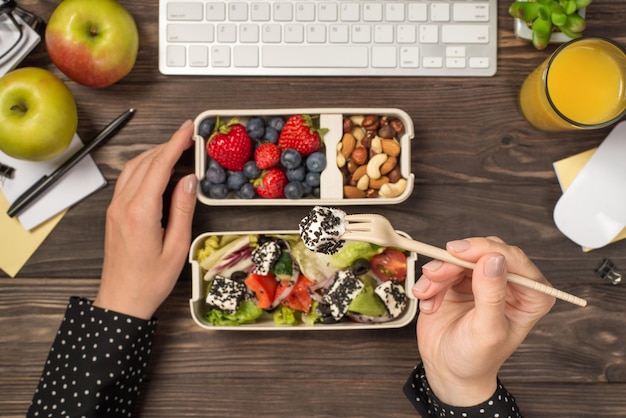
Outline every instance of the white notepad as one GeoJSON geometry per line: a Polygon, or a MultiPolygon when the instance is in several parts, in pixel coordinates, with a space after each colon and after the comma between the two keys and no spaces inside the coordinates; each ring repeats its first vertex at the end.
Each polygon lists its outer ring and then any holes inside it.
{"type": "MultiPolygon", "coordinates": [[[[78,202],[107,184],[106,180],[90,155],[83,159],[60,179],[52,185],[50,189],[36,201],[19,214],[18,218],[26,230],[30,230],[78,202]]],[[[27,189],[43,176],[51,173],[84,145],[78,135],[74,135],[72,142],[64,154],[58,157],[42,162],[33,162],[15,159],[6,155],[0,151],[0,161],[15,168],[13,179],[6,179],[0,186],[7,200],[11,204],[27,189]]]]}

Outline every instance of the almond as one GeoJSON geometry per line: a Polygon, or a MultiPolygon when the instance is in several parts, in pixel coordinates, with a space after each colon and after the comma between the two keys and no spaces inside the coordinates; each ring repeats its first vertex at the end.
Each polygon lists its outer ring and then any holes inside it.
{"type": "Polygon", "coordinates": [[[365,198],[367,193],[363,190],[358,189],[357,187],[353,186],[346,185],[343,189],[345,199],[346,198],[365,198]]]}
{"type": "Polygon", "coordinates": [[[382,148],[383,152],[387,154],[389,156],[396,157],[400,154],[401,150],[401,146],[399,142],[397,140],[393,139],[382,139],[382,148]]]}
{"type": "Polygon", "coordinates": [[[356,139],[353,134],[349,133],[345,133],[342,138],[341,143],[342,143],[341,152],[344,157],[347,158],[349,157],[355,148],[356,144],[356,139]]]}
{"type": "Polygon", "coordinates": [[[391,172],[397,165],[397,158],[393,156],[389,156],[387,160],[381,165],[380,169],[381,175],[385,175],[391,172]]]}
{"type": "Polygon", "coordinates": [[[377,179],[370,179],[369,183],[369,187],[376,190],[380,189],[383,184],[386,184],[390,182],[389,177],[385,176],[383,176],[377,179]]]}

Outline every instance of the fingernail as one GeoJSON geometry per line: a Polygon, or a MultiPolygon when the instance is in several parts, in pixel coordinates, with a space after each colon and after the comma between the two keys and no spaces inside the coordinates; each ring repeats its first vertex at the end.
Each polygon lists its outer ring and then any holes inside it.
{"type": "Polygon", "coordinates": [[[465,240],[453,240],[455,241],[451,241],[446,244],[446,248],[450,249],[455,252],[459,253],[465,251],[469,249],[471,245],[469,241],[465,240]]]}
{"type": "Polygon", "coordinates": [[[505,267],[505,259],[503,255],[499,255],[489,258],[485,263],[484,272],[487,277],[495,278],[500,277],[503,275],[505,267]]]}
{"type": "Polygon", "coordinates": [[[443,262],[439,260],[432,260],[422,266],[423,269],[433,272],[437,271],[443,264],[443,262]]]}
{"type": "Polygon", "coordinates": [[[427,278],[423,276],[413,285],[412,290],[414,292],[422,293],[427,290],[431,283],[431,281],[427,278]]]}
{"type": "Polygon", "coordinates": [[[183,122],[179,128],[180,129],[184,129],[191,125],[193,123],[191,119],[187,119],[187,120],[183,122]]]}
{"type": "Polygon", "coordinates": [[[196,193],[197,183],[197,179],[195,175],[196,174],[191,174],[184,177],[182,187],[183,185],[183,191],[188,194],[192,195],[196,193]]]}
{"type": "Polygon", "coordinates": [[[419,307],[421,311],[425,311],[427,312],[432,311],[434,304],[434,302],[431,297],[431,299],[420,300],[419,305],[419,307]]]}

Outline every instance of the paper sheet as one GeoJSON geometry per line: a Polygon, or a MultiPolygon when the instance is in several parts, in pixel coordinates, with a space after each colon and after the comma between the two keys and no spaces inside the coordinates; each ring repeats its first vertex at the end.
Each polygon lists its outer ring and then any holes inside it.
{"type": "MultiPolygon", "coordinates": [[[[598,148],[594,148],[589,150],[555,162],[553,164],[561,189],[564,191],[569,187],[576,176],[595,152],[598,148]]],[[[626,227],[612,240],[615,242],[626,238],[626,227]]],[[[583,251],[587,252],[593,249],[583,247],[583,251]]]]}
{"type": "MultiPolygon", "coordinates": [[[[55,183],[49,191],[18,215],[20,221],[26,230],[31,230],[50,218],[71,206],[105,185],[106,181],[91,156],[86,156],[63,177],[55,183]]],[[[79,149],[83,146],[82,142],[79,137],[75,135],[67,151],[60,156],[47,161],[35,162],[13,159],[0,151],[0,161],[15,168],[14,178],[4,182],[0,187],[9,203],[13,203],[22,193],[43,176],[51,173],[79,149]]]]}
{"type": "Polygon", "coordinates": [[[11,277],[15,277],[22,268],[63,217],[65,213],[65,211],[57,215],[33,230],[27,231],[21,224],[17,218],[10,218],[6,214],[9,204],[2,192],[0,195],[0,268],[11,277]]]}

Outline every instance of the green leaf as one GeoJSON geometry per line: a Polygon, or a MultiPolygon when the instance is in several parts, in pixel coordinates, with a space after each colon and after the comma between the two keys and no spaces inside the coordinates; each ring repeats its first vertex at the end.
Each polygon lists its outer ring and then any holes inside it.
{"type": "Polygon", "coordinates": [[[572,32],[583,32],[586,28],[586,22],[584,18],[577,14],[574,14],[567,16],[567,21],[562,25],[561,30],[565,29],[572,32]]]}
{"type": "Polygon", "coordinates": [[[521,19],[526,22],[530,22],[537,18],[539,9],[542,7],[540,3],[534,2],[523,1],[518,1],[511,4],[509,8],[509,13],[512,17],[521,19]]]}
{"type": "Polygon", "coordinates": [[[532,42],[536,49],[541,50],[546,48],[549,42],[552,32],[553,26],[551,20],[540,19],[538,18],[533,22],[532,29],[532,42]]]}
{"type": "Polygon", "coordinates": [[[567,20],[567,15],[563,13],[555,13],[553,12],[551,16],[551,20],[554,25],[558,27],[565,24],[567,20]]]}

